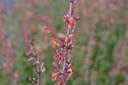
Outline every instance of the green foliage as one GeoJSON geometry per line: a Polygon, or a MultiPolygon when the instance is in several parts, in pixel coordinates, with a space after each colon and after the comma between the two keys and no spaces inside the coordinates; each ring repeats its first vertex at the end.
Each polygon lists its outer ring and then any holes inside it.
{"type": "Polygon", "coordinates": [[[124,75],[120,74],[119,74],[117,78],[117,83],[120,83],[124,81],[125,77],[124,75]]]}
{"type": "Polygon", "coordinates": [[[33,67],[35,66],[32,66],[32,63],[27,61],[28,57],[27,57],[25,52],[23,50],[23,54],[19,57],[17,59],[15,64],[14,65],[14,69],[18,69],[20,72],[21,79],[19,83],[19,85],[30,85],[31,82],[28,81],[28,78],[31,77],[35,77],[36,79],[36,76],[33,71],[33,67]]]}

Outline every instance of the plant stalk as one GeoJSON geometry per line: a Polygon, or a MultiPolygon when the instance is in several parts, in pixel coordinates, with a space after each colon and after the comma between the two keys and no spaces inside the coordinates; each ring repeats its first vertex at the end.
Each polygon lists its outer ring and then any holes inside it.
{"type": "MultiPolygon", "coordinates": [[[[67,57],[68,47],[68,43],[66,43],[66,48],[64,52],[64,61],[63,70],[65,73],[66,67],[66,63],[67,57]]],[[[70,3],[69,10],[69,18],[72,17],[72,9],[73,3],[70,3]]],[[[64,77],[64,75],[62,76],[63,84],[66,85],[67,85],[67,83],[64,77]]],[[[69,36],[70,30],[70,25],[68,25],[67,34],[66,36],[69,36]]]]}
{"type": "Polygon", "coordinates": [[[38,81],[37,85],[41,85],[41,73],[39,67],[39,65],[37,65],[38,75],[38,81]]]}
{"type": "MultiPolygon", "coordinates": [[[[41,73],[39,68],[39,64],[37,64],[36,67],[38,79],[37,85],[41,85],[41,73]]],[[[35,60],[36,61],[38,61],[36,57],[35,60]]]]}

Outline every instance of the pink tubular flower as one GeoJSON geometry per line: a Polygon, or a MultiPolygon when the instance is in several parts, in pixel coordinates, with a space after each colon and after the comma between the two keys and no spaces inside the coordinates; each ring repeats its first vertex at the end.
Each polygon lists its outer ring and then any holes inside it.
{"type": "Polygon", "coordinates": [[[50,42],[52,47],[56,47],[54,46],[59,45],[61,44],[61,41],[57,39],[53,38],[51,38],[51,42],[50,42]]]}
{"type": "Polygon", "coordinates": [[[43,34],[49,34],[53,36],[57,36],[56,35],[53,31],[48,28],[49,27],[44,26],[43,29],[43,34]]]}
{"type": "Polygon", "coordinates": [[[75,28],[76,27],[76,23],[79,19],[79,17],[76,17],[72,16],[69,20],[69,26],[70,24],[71,28],[75,28]]]}

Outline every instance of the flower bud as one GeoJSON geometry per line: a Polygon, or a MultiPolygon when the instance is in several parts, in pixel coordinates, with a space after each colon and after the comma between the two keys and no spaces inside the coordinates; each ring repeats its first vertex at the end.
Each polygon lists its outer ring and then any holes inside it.
{"type": "Polygon", "coordinates": [[[66,43],[69,43],[71,41],[69,37],[66,37],[65,40],[66,43]]]}
{"type": "Polygon", "coordinates": [[[52,62],[52,65],[57,68],[58,68],[58,65],[54,62],[52,62]]]}

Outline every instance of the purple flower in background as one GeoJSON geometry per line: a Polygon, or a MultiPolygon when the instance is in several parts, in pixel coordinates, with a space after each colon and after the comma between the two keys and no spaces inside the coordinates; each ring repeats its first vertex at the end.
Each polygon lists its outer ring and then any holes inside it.
{"type": "Polygon", "coordinates": [[[26,53],[26,54],[29,58],[28,61],[33,61],[33,65],[37,67],[33,69],[34,73],[37,74],[38,78],[39,79],[37,79],[30,77],[29,80],[30,81],[33,83],[37,83],[37,85],[41,85],[41,72],[45,72],[46,70],[44,66],[45,63],[43,62],[41,63],[37,58],[38,53],[36,51],[34,45],[34,39],[31,39],[29,35],[27,35],[26,38],[26,43],[29,47],[29,49],[26,53]]]}
{"type": "Polygon", "coordinates": [[[11,15],[13,10],[12,11],[13,7],[13,6],[15,2],[15,0],[5,0],[6,6],[6,10],[7,14],[11,15]]]}

